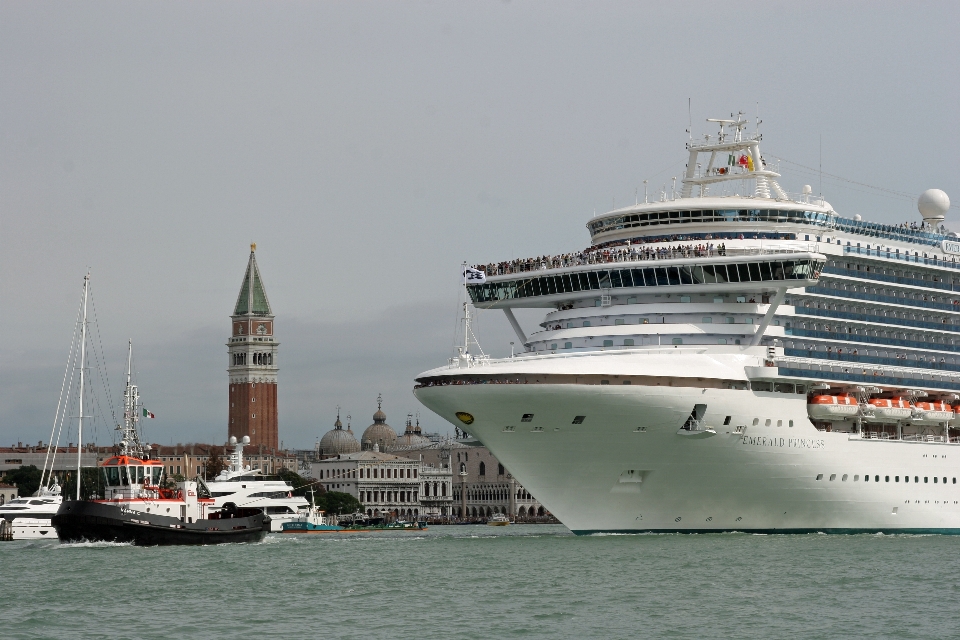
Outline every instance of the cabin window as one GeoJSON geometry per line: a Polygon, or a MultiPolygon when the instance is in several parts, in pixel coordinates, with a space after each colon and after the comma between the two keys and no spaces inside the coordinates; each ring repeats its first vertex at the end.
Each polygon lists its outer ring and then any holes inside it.
{"type": "Polygon", "coordinates": [[[924,479],[924,483],[928,483],[928,477],[925,477],[924,479]]]}
{"type": "Polygon", "coordinates": [[[848,474],[843,474],[841,481],[847,481],[848,477],[848,474]]]}
{"type": "Polygon", "coordinates": [[[634,339],[630,338],[626,338],[628,339],[624,339],[624,346],[634,346],[634,339]]]}
{"type": "Polygon", "coordinates": [[[589,327],[591,326],[591,322],[589,321],[583,321],[583,327],[589,327]]]}
{"type": "Polygon", "coordinates": [[[834,481],[836,477],[836,474],[831,474],[829,478],[829,481],[834,481]]]}
{"type": "Polygon", "coordinates": [[[889,478],[890,478],[889,476],[885,476],[885,482],[889,482],[890,481],[889,478]]]}
{"type": "Polygon", "coordinates": [[[899,476],[895,476],[895,482],[899,482],[900,481],[900,477],[899,476]]]}
{"type": "Polygon", "coordinates": [[[585,421],[585,416],[580,415],[582,416],[577,416],[573,419],[572,424],[581,424],[585,421]]]}
{"type": "Polygon", "coordinates": [[[727,344],[727,340],[724,338],[719,338],[718,340],[718,344],[722,345],[726,345],[727,344]]]}
{"type": "Polygon", "coordinates": [[[572,342],[565,342],[563,348],[566,349],[571,349],[572,347],[572,342]]]}
{"type": "Polygon", "coordinates": [[[753,426],[757,426],[759,423],[759,418],[754,418],[752,424],[753,426]]]}
{"type": "Polygon", "coordinates": [[[672,340],[672,344],[677,345],[681,345],[684,343],[683,342],[682,338],[673,338],[672,340]]]}
{"type": "Polygon", "coordinates": [[[624,325],[625,321],[624,319],[620,318],[619,319],[615,319],[615,325],[624,325]]]}
{"type": "Polygon", "coordinates": [[[712,323],[712,317],[703,317],[701,322],[705,324],[712,323]]]}
{"type": "Polygon", "coordinates": [[[822,472],[821,474],[816,475],[816,480],[822,480],[823,476],[822,472]]]}
{"type": "Polygon", "coordinates": [[[552,350],[556,350],[557,348],[557,343],[553,343],[550,345],[550,349],[552,350]]]}
{"type": "Polygon", "coordinates": [[[724,420],[723,425],[729,425],[731,422],[732,416],[726,416],[724,420]]]}

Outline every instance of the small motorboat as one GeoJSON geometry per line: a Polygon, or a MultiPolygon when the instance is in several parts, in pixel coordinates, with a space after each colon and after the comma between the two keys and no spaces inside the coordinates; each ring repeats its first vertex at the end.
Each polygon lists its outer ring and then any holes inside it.
{"type": "Polygon", "coordinates": [[[505,514],[497,513],[488,519],[486,524],[489,526],[506,526],[510,524],[509,518],[505,514]]]}

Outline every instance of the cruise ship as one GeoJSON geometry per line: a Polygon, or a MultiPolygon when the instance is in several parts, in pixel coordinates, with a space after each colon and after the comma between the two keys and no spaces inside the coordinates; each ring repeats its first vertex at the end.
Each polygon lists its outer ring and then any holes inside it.
{"type": "Polygon", "coordinates": [[[573,253],[464,267],[465,288],[475,309],[502,309],[524,349],[510,358],[494,359],[472,349],[467,329],[463,345],[448,363],[417,376],[414,393],[425,406],[485,444],[515,477],[573,532],[819,532],[960,533],[960,237],[942,226],[950,201],[941,190],[927,190],[918,201],[921,217],[894,226],[841,215],[806,185],[798,195],[783,190],[778,171],[760,155],[760,134],[740,117],[711,121],[720,133],[687,142],[689,157],[679,190],[589,219],[590,247],[573,253]],[[543,308],[544,320],[528,335],[513,314],[515,308],[543,308]]]}

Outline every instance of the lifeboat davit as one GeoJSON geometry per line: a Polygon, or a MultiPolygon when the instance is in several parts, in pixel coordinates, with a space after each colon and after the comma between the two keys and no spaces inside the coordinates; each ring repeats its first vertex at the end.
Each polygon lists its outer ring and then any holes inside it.
{"type": "Polygon", "coordinates": [[[857,401],[854,397],[844,394],[838,395],[817,395],[812,397],[808,402],[808,413],[812,418],[827,419],[840,419],[856,415],[860,409],[857,401]]]}
{"type": "Polygon", "coordinates": [[[940,401],[932,402],[916,402],[915,408],[911,422],[918,424],[937,424],[950,421],[954,419],[955,415],[951,406],[944,402],[940,401]]]}
{"type": "Polygon", "coordinates": [[[867,418],[868,421],[890,423],[910,419],[913,414],[913,405],[908,401],[898,397],[896,398],[872,398],[867,402],[873,409],[873,416],[867,418]]]}

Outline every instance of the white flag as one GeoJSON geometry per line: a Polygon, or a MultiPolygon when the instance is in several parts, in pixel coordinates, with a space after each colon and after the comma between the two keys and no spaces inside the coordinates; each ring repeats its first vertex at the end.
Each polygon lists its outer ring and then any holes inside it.
{"type": "Polygon", "coordinates": [[[486,280],[486,274],[482,271],[466,267],[463,272],[464,284],[483,284],[486,280]]]}

